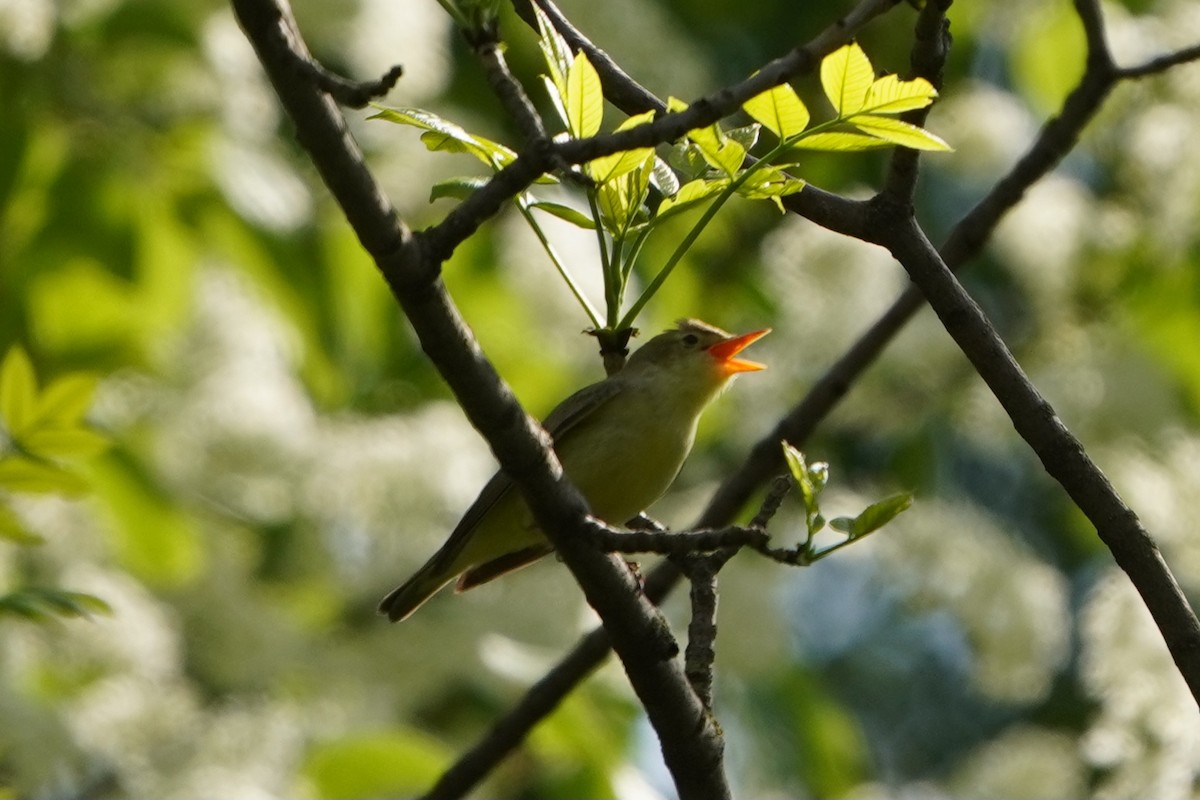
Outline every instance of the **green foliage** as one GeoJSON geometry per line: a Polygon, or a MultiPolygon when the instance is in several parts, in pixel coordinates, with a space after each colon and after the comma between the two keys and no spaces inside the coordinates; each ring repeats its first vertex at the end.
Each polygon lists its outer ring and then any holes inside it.
{"type": "MultiPolygon", "coordinates": [[[[804,189],[804,181],[790,174],[801,150],[850,151],[897,145],[925,150],[950,150],[944,141],[924,129],[887,116],[928,106],[937,93],[925,79],[902,81],[892,75],[877,79],[865,52],[855,43],[841,48],[822,60],[821,81],[837,116],[810,129],[810,113],[790,85],[778,85],[744,103],[743,109],[757,124],[726,131],[719,123],[690,131],[685,141],[674,145],[670,163],[658,159],[652,147],[637,148],[601,157],[583,165],[591,217],[561,204],[534,200],[524,193],[516,202],[595,328],[610,333],[628,330],[725,203],[735,195],[751,200],[769,200],[782,211],[782,198],[804,189]],[[603,325],[569,269],[550,248],[530,210],[536,209],[597,234],[605,292],[603,325]],[[708,205],[628,309],[625,304],[626,290],[650,234],[672,216],[708,205]],[[747,160],[758,141],[759,124],[774,134],[778,143],[759,157],[747,160]],[[652,185],[660,195],[656,208],[649,204],[652,185]]],[[[599,75],[583,51],[572,54],[539,7],[532,5],[540,30],[539,44],[548,74],[544,82],[571,138],[588,138],[601,132],[605,100],[599,75]]],[[[374,117],[423,129],[422,140],[432,151],[467,152],[497,170],[512,160],[515,152],[422,109],[381,109],[374,117]]],[[[458,179],[436,185],[430,199],[460,198],[481,185],[477,179],[458,179]]],[[[652,122],[653,111],[628,118],[615,128],[619,133],[652,122]]],[[[688,105],[674,96],[668,100],[668,113],[683,111],[688,105]]]]}
{"type": "Polygon", "coordinates": [[[415,730],[409,729],[391,733],[361,734],[317,745],[310,751],[300,774],[311,784],[316,797],[331,800],[353,800],[366,797],[398,797],[414,795],[429,787],[454,755],[435,740],[415,730]]]}
{"type": "Polygon", "coordinates": [[[99,598],[87,594],[49,588],[27,587],[20,590],[0,596],[0,618],[5,615],[25,618],[30,621],[44,623],[56,618],[82,617],[87,618],[97,613],[111,614],[112,610],[109,605],[99,598]]]}
{"type": "Polygon", "coordinates": [[[828,463],[823,462],[807,463],[802,452],[784,441],[782,445],[786,463],[804,504],[806,524],[806,538],[798,548],[801,563],[811,564],[883,527],[913,505],[912,493],[896,494],[870,504],[855,517],[837,517],[827,522],[830,527],[845,534],[844,540],[823,548],[816,548],[815,536],[826,527],[827,521],[821,510],[819,498],[829,479],[828,463]]]}
{"type": "MultiPolygon", "coordinates": [[[[20,546],[38,545],[43,539],[29,531],[8,504],[12,493],[79,495],[89,490],[88,481],[70,464],[99,455],[110,447],[110,439],[87,425],[83,418],[96,387],[96,377],[80,373],[63,375],[41,391],[32,362],[22,346],[11,346],[0,365],[0,538],[20,546]]],[[[0,596],[0,614],[41,621],[51,616],[82,616],[109,610],[104,601],[79,593],[47,588],[26,587],[0,596]]]]}

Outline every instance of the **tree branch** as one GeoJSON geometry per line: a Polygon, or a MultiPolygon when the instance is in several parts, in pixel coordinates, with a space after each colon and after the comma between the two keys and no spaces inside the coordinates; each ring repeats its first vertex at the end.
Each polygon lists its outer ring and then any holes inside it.
{"type": "Polygon", "coordinates": [[[1096,528],[1098,534],[1143,598],[1194,698],[1200,703],[1200,624],[1148,532],[1131,509],[1123,503],[1116,490],[1025,375],[984,314],[956,278],[913,219],[893,208],[881,208],[877,219],[878,243],[886,245],[919,287],[945,327],[1004,408],[1017,431],[1038,456],[1049,474],[1059,483],[1096,528]]]}
{"type": "Polygon", "coordinates": [[[723,742],[719,732],[688,684],[675,653],[678,648],[655,608],[643,598],[620,560],[594,552],[582,539],[591,524],[583,498],[564,476],[544,431],[526,414],[481,351],[454,306],[439,277],[441,262],[400,220],[371,175],[334,102],[308,80],[297,80],[296,61],[310,58],[285,0],[233,0],[234,11],[297,130],[297,135],[407,315],[426,352],[455,395],[472,424],[484,435],[501,465],[519,487],[541,529],[545,531],[606,626],[632,684],[660,738],[665,761],[682,798],[722,798],[730,796],[723,770],[723,742]]]}
{"type": "MultiPolygon", "coordinates": [[[[957,270],[977,255],[1000,221],[1022,198],[1027,190],[1048,174],[1074,147],[1082,130],[1089,124],[1117,82],[1163,72],[1171,67],[1200,59],[1199,44],[1128,68],[1105,69],[1103,63],[1090,59],[1084,74],[1056,116],[1048,120],[1024,155],[956,225],[939,252],[946,265],[957,270]]],[[[722,482],[694,527],[701,528],[725,526],[763,484],[784,466],[778,443],[784,439],[799,448],[926,301],[919,289],[910,288],[823,374],[794,408],[752,448],[742,465],[722,482]]],[[[460,797],[515,748],[521,739],[547,714],[609,655],[610,647],[605,631],[599,628],[582,637],[573,650],[541,679],[514,707],[442,780],[454,775],[462,780],[460,792],[437,797],[460,797]],[[503,735],[493,734],[503,727],[503,735]]],[[[665,105],[621,71],[606,54],[580,34],[548,0],[536,0],[572,47],[584,50],[601,75],[607,99],[629,115],[665,105]]],[[[824,227],[863,229],[867,214],[864,206],[808,185],[801,193],[784,198],[786,207],[824,227]],[[853,216],[860,219],[848,225],[844,220],[853,216]],[[825,224],[836,218],[841,226],[825,224]]],[[[681,572],[667,560],[646,576],[645,595],[654,602],[661,602],[677,584],[681,572]]],[[[516,0],[519,11],[530,0],[516,0]]]]}
{"type": "Polygon", "coordinates": [[[553,143],[522,152],[517,159],[495,174],[489,182],[463,200],[438,224],[422,232],[421,236],[432,257],[440,262],[448,259],[458,245],[477,230],[482,223],[496,214],[504,204],[554,165],[556,158],[571,164],[579,164],[624,150],[654,146],[681,138],[689,131],[713,124],[738,110],[744,102],[792,78],[814,70],[823,57],[849,40],[857,29],[896,4],[899,0],[862,0],[852,11],[802,46],[767,63],[751,77],[695,101],[682,111],[663,114],[651,122],[624,131],[553,143]]]}

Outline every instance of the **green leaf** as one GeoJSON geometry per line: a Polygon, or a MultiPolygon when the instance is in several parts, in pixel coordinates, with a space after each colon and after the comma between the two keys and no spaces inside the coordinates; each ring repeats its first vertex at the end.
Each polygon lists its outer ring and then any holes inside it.
{"type": "Polygon", "coordinates": [[[353,798],[413,796],[425,790],[434,782],[452,758],[449,749],[433,738],[414,729],[404,729],[398,732],[351,736],[314,747],[302,768],[302,773],[315,789],[317,797],[349,800],[353,798]]]}
{"type": "Polygon", "coordinates": [[[718,125],[714,125],[693,130],[688,133],[689,138],[696,143],[706,161],[713,167],[732,177],[738,173],[745,159],[746,149],[739,143],[726,137],[718,125]]]}
{"type": "Polygon", "coordinates": [[[854,132],[836,131],[817,133],[799,139],[792,144],[784,154],[786,159],[793,150],[806,150],[844,152],[852,152],[879,149],[892,146],[891,142],[876,137],[854,132]]]}
{"type": "Polygon", "coordinates": [[[577,138],[593,137],[600,129],[602,123],[604,99],[602,86],[597,72],[582,50],[575,57],[567,73],[565,100],[569,131],[577,138]]]}
{"type": "Polygon", "coordinates": [[[841,516],[829,520],[830,527],[836,530],[840,531],[849,535],[853,526],[854,519],[849,517],[841,516]]]}
{"type": "Polygon", "coordinates": [[[85,458],[97,455],[107,450],[112,444],[109,438],[95,431],[76,426],[39,427],[25,433],[19,440],[21,447],[32,454],[44,458],[85,458]]]}
{"type": "Polygon", "coordinates": [[[853,117],[849,122],[866,133],[879,137],[891,143],[917,150],[938,151],[952,151],[951,147],[939,137],[920,127],[892,118],[867,115],[853,117]]]}
{"type": "Polygon", "coordinates": [[[914,498],[912,493],[900,493],[871,504],[852,520],[844,517],[831,521],[831,526],[846,533],[852,538],[862,537],[882,527],[911,506],[914,498]]]}
{"type": "Polygon", "coordinates": [[[420,140],[430,152],[460,153],[470,155],[497,169],[501,168],[515,159],[515,154],[502,146],[488,140],[476,137],[470,142],[465,141],[455,135],[441,131],[426,131],[420,135],[420,140]]]}
{"type": "Polygon", "coordinates": [[[1010,78],[1024,101],[1029,102],[1039,116],[1056,113],[1072,89],[1077,85],[1085,70],[1088,52],[1085,33],[1079,17],[1071,4],[1040,3],[1030,7],[1029,13],[1024,14],[1021,32],[1007,52],[1010,78]]]}
{"type": "Polygon", "coordinates": [[[9,349],[0,368],[0,418],[11,435],[17,436],[33,422],[36,414],[37,382],[32,363],[23,347],[16,345],[9,349]]]}
{"type": "Polygon", "coordinates": [[[90,467],[96,497],[105,507],[112,522],[104,530],[110,541],[110,550],[124,567],[141,580],[155,586],[172,587],[185,583],[203,570],[206,556],[196,522],[139,464],[122,457],[119,451],[94,462],[90,467]]]}
{"type": "Polygon", "coordinates": [[[638,148],[634,150],[623,151],[596,159],[586,165],[585,169],[589,176],[596,182],[602,184],[621,177],[630,172],[637,169],[653,158],[653,148],[638,148]]]}
{"type": "MultiPolygon", "coordinates": [[[[653,148],[648,147],[622,151],[596,159],[588,163],[585,168],[589,176],[599,184],[619,177],[640,167],[648,159],[653,157],[653,148]]],[[[616,128],[617,132],[624,131],[645,123],[653,118],[654,112],[650,111],[629,118],[616,128]]]]}
{"type": "Polygon", "coordinates": [[[938,95],[933,86],[922,77],[907,81],[901,81],[897,75],[891,74],[874,81],[868,91],[863,111],[875,114],[893,114],[927,107],[938,95]]]}
{"type": "Polygon", "coordinates": [[[640,213],[648,192],[651,161],[647,158],[638,169],[611,181],[601,184],[597,192],[597,201],[605,227],[615,237],[622,236],[640,213]]]}
{"type": "Polygon", "coordinates": [[[458,177],[439,182],[432,187],[429,200],[431,203],[439,199],[449,198],[462,200],[480,188],[488,183],[488,179],[480,177],[458,177]]]}
{"type": "Polygon", "coordinates": [[[661,202],[657,210],[656,219],[664,219],[669,215],[679,213],[711,198],[723,191],[729,184],[729,180],[725,178],[711,180],[697,179],[684,184],[675,196],[666,198],[661,202]]]}
{"type": "Polygon", "coordinates": [[[782,445],[787,465],[792,476],[798,488],[806,510],[806,516],[809,521],[809,530],[813,533],[812,521],[819,513],[819,506],[817,500],[819,489],[813,484],[809,468],[801,451],[785,441],[782,445]]]}
{"type": "Polygon", "coordinates": [[[804,181],[786,174],[782,168],[774,166],[756,168],[752,174],[746,179],[738,189],[738,194],[751,199],[760,199],[777,198],[800,191],[805,185],[804,181]]]}
{"type": "Polygon", "coordinates": [[[563,111],[563,118],[566,123],[565,107],[562,100],[567,93],[566,84],[566,77],[572,61],[570,48],[540,7],[535,3],[530,3],[537,21],[539,33],[539,45],[549,72],[549,88],[552,99],[563,111]]]}
{"type": "Polygon", "coordinates": [[[581,228],[595,230],[595,222],[590,217],[571,207],[556,203],[544,201],[539,201],[530,204],[530,208],[536,208],[581,228]]]}
{"type": "Polygon", "coordinates": [[[418,128],[429,132],[420,137],[430,151],[466,153],[495,168],[502,167],[516,158],[515,152],[508,148],[487,138],[469,133],[460,126],[433,113],[419,108],[390,108],[375,106],[379,111],[368,119],[380,119],[394,123],[418,128]]]}
{"type": "Polygon", "coordinates": [[[94,596],[82,593],[50,588],[29,587],[0,597],[0,615],[18,616],[35,621],[45,620],[53,616],[90,618],[95,613],[112,614],[112,609],[106,602],[94,596]]]}
{"type": "Polygon", "coordinates": [[[724,131],[724,137],[738,143],[742,147],[744,151],[748,152],[754,147],[758,140],[761,126],[756,123],[746,125],[737,127],[724,131]]]}
{"type": "Polygon", "coordinates": [[[874,82],[875,75],[869,59],[858,44],[853,42],[838,49],[824,58],[820,67],[820,75],[823,89],[839,116],[848,116],[862,110],[868,90],[874,82]]]}
{"type": "Polygon", "coordinates": [[[781,84],[749,100],[743,106],[743,110],[782,140],[800,133],[807,127],[810,117],[809,112],[792,87],[787,84],[781,84]]]}
{"type": "MultiPolygon", "coordinates": [[[[682,174],[685,178],[685,182],[703,177],[710,168],[699,148],[695,143],[688,139],[685,139],[670,145],[667,154],[667,161],[670,167],[682,174]]],[[[669,196],[677,192],[663,192],[669,196]]]]}
{"type": "Polygon", "coordinates": [[[45,539],[29,531],[13,511],[4,505],[0,505],[0,539],[4,539],[23,546],[29,546],[41,544],[45,539]]]}
{"type": "Polygon", "coordinates": [[[87,482],[79,475],[56,465],[35,461],[19,456],[0,459],[0,489],[17,492],[40,493],[55,493],[69,495],[78,495],[86,492],[89,487],[87,482]]]}
{"type": "Polygon", "coordinates": [[[90,406],[98,381],[96,376],[84,373],[71,373],[54,380],[41,394],[37,402],[36,417],[40,422],[50,422],[62,425],[72,425],[80,421],[90,406]]]}

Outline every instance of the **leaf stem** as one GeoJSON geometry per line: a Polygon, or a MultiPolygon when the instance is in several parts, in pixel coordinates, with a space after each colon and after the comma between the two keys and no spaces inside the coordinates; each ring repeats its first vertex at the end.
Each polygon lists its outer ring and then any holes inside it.
{"type": "Polygon", "coordinates": [[[528,196],[522,193],[517,200],[517,206],[557,270],[587,315],[593,327],[597,328],[601,327],[599,314],[588,300],[562,260],[557,253],[534,216],[528,202],[528,196]]]}

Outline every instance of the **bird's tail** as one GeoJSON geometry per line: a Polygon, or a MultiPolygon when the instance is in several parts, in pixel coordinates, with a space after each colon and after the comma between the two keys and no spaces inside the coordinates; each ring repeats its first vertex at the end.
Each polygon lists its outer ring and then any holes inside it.
{"type": "Polygon", "coordinates": [[[429,561],[406,582],[388,594],[380,603],[378,609],[379,613],[387,615],[391,622],[396,622],[406,619],[453,578],[454,574],[448,575],[438,559],[434,558],[429,561]]]}

